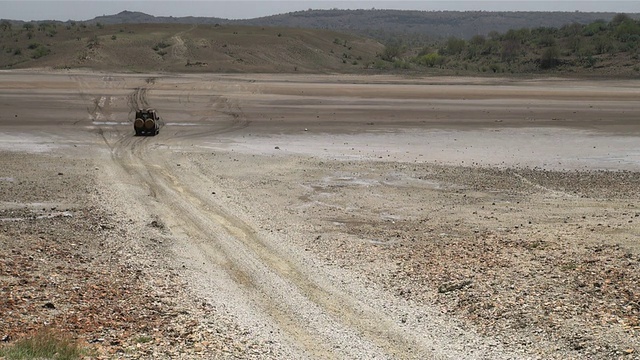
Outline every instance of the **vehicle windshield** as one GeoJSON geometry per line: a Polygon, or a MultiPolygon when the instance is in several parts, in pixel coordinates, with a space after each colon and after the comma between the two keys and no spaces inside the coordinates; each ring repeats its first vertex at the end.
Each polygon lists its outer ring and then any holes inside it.
{"type": "Polygon", "coordinates": [[[151,113],[143,112],[141,113],[140,113],[138,117],[144,119],[144,120],[152,118],[150,114],[151,113]]]}

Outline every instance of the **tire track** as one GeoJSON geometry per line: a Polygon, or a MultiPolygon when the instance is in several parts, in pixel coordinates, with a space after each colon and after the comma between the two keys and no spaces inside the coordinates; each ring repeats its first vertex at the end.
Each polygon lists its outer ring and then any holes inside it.
{"type": "Polygon", "coordinates": [[[155,148],[152,152],[147,139],[135,139],[126,136],[113,145],[114,160],[143,187],[148,188],[155,201],[149,205],[166,220],[170,228],[180,228],[188,237],[187,243],[181,245],[205,260],[205,267],[222,268],[235,283],[238,288],[267,314],[297,345],[313,357],[330,359],[340,357],[329,344],[339,343],[334,337],[343,332],[359,339],[360,352],[385,353],[387,358],[434,358],[433,353],[421,346],[419,341],[406,331],[397,327],[393,320],[328,284],[315,281],[310,273],[269,246],[249,224],[199,194],[193,187],[195,182],[184,182],[170,171],[170,165],[164,161],[164,156],[155,148]],[[324,329],[335,329],[335,333],[326,333],[324,329]]]}
{"type": "MultiPolygon", "coordinates": [[[[117,121],[118,104],[122,99],[122,97],[113,95],[113,89],[120,90],[125,88],[126,82],[123,78],[115,76],[107,75],[100,77],[84,75],[71,75],[70,78],[76,83],[80,98],[91,104],[87,106],[88,119],[92,122],[117,121]],[[94,89],[99,89],[104,90],[96,94],[94,89]]],[[[126,100],[129,110],[129,114],[127,118],[129,122],[133,121],[131,114],[138,108],[146,108],[150,107],[147,94],[149,89],[147,86],[153,86],[156,82],[156,77],[152,77],[144,79],[146,86],[141,86],[134,88],[133,92],[126,96],[126,100]]],[[[76,125],[84,120],[78,120],[73,123],[76,125]]]]}
{"type": "Polygon", "coordinates": [[[127,103],[129,107],[130,111],[134,112],[140,108],[146,108],[150,107],[147,98],[147,93],[148,89],[143,87],[136,87],[132,93],[127,96],[127,103]]]}
{"type": "Polygon", "coordinates": [[[229,119],[227,120],[215,121],[224,124],[220,127],[212,127],[205,130],[201,130],[197,132],[193,132],[175,133],[171,139],[178,140],[191,139],[208,138],[212,136],[235,132],[246,128],[250,126],[251,122],[245,114],[238,102],[229,99],[220,95],[217,96],[212,96],[210,102],[207,106],[210,108],[207,112],[208,116],[214,118],[219,114],[223,114],[229,119]],[[228,123],[223,123],[228,120],[228,123]]]}
{"type": "MultiPolygon", "coordinates": [[[[238,263],[231,254],[235,251],[219,241],[210,241],[213,234],[221,231],[206,218],[206,211],[198,207],[194,209],[191,202],[196,200],[183,188],[172,183],[169,173],[149,158],[153,151],[149,151],[150,144],[147,138],[137,138],[129,136],[121,136],[115,143],[111,143],[103,136],[105,143],[111,150],[113,161],[129,175],[134,178],[135,183],[148,190],[150,196],[156,201],[144,205],[151,208],[151,213],[161,214],[170,228],[178,227],[186,230],[192,245],[196,244],[208,262],[209,266],[217,266],[221,268],[242,288],[254,289],[258,288],[254,275],[238,263]]],[[[296,343],[310,353],[319,358],[330,359],[334,357],[331,351],[318,339],[312,336],[304,325],[300,323],[276,303],[268,303],[269,312],[277,318],[285,331],[296,339],[296,343]]]]}

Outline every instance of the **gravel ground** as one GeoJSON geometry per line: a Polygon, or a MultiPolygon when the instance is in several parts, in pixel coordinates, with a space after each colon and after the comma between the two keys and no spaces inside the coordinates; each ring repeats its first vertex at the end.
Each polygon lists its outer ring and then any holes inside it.
{"type": "Polygon", "coordinates": [[[547,83],[534,81],[519,85],[509,81],[379,79],[368,85],[365,79],[327,91],[336,78],[270,78],[218,77],[214,82],[189,77],[42,73],[38,78],[14,72],[0,79],[0,94],[13,100],[0,104],[0,284],[0,347],[47,328],[75,338],[93,358],[301,358],[636,359],[640,358],[640,208],[637,127],[630,116],[637,83],[571,83],[546,95],[547,83]],[[163,105],[166,124],[157,138],[133,137],[127,114],[135,103],[163,105]],[[510,99],[503,108],[495,107],[504,96],[510,99]],[[549,106],[528,109],[540,100],[549,106]],[[551,101],[557,92],[563,94],[562,101],[551,101]],[[582,120],[568,117],[579,110],[582,120]],[[418,101],[425,93],[436,97],[418,101]],[[28,88],[32,96],[19,97],[28,88]]]}

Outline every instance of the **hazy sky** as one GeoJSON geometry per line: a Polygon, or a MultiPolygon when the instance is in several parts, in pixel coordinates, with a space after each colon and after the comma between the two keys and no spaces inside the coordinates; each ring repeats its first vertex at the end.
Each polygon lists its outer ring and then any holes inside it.
{"type": "Polygon", "coordinates": [[[513,0],[507,1],[389,1],[337,1],[297,0],[293,1],[247,0],[154,1],[150,0],[132,1],[4,1],[0,1],[0,18],[18,20],[88,20],[100,15],[112,15],[124,10],[138,11],[157,16],[199,16],[235,19],[251,18],[308,9],[372,9],[435,10],[455,10],[459,11],[472,10],[499,11],[575,11],[640,13],[640,0],[632,1],[603,0],[597,1],[574,1],[570,0],[538,1],[513,0]]]}

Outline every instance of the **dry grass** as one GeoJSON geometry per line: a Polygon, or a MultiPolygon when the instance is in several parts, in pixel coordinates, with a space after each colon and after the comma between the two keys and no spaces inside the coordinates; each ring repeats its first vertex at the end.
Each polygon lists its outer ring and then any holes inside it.
{"type": "Polygon", "coordinates": [[[83,349],[67,335],[46,328],[41,330],[32,336],[20,340],[4,348],[0,349],[0,355],[9,360],[16,359],[48,359],[65,360],[78,359],[83,356],[83,349]]]}
{"type": "Polygon", "coordinates": [[[90,68],[98,70],[140,72],[159,71],[182,72],[257,72],[268,73],[279,72],[292,73],[359,72],[374,62],[376,56],[384,48],[378,41],[331,31],[288,28],[170,24],[140,24],[68,26],[51,24],[45,31],[29,30],[19,27],[0,31],[0,69],[49,67],[59,69],[72,68],[90,68]]]}

